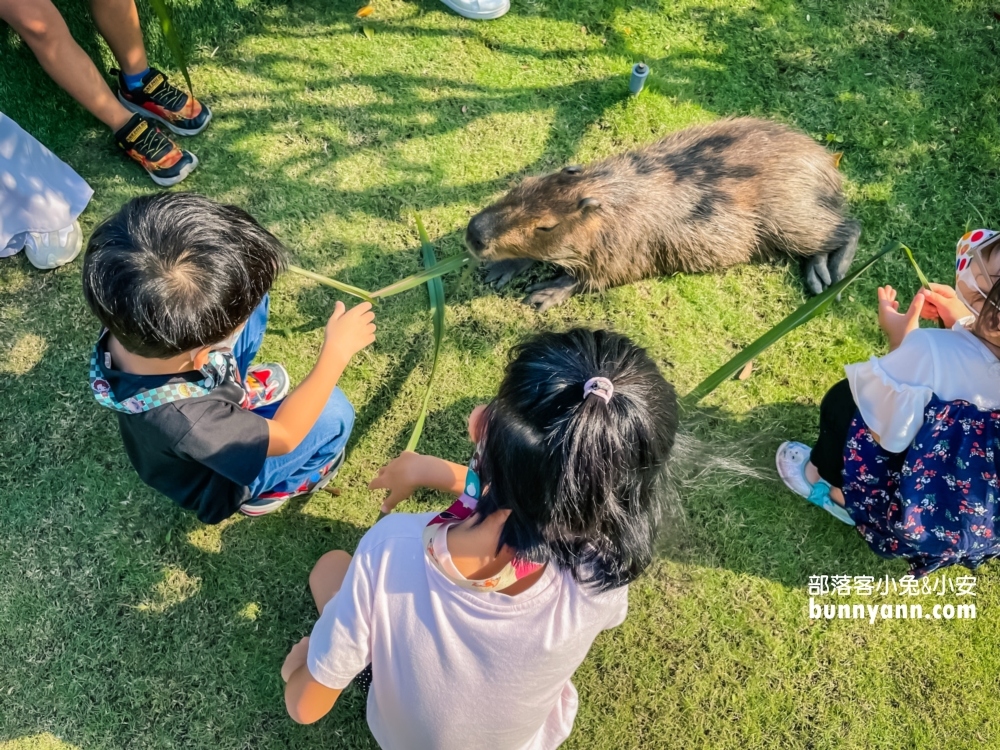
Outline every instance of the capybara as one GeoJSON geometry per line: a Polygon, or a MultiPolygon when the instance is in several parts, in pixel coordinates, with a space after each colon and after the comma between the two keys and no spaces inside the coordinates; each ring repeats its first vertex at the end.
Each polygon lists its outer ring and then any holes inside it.
{"type": "Polygon", "coordinates": [[[470,220],[465,238],[472,255],[488,263],[486,281],[500,287],[538,261],[556,264],[566,273],[532,288],[525,302],[541,310],[563,302],[578,291],[598,290],[653,276],[708,271],[782,254],[806,258],[805,284],[811,293],[818,293],[844,277],[853,259],[860,234],[860,224],[846,216],[840,176],[832,155],[806,135],[781,124],[752,118],[738,118],[684,129],[648,146],[584,166],[569,166],[553,174],[527,179],[470,220]]]}

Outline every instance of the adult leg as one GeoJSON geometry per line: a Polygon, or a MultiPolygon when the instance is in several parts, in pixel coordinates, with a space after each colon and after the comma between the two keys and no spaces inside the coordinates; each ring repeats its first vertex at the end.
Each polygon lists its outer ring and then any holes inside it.
{"type": "Polygon", "coordinates": [[[32,50],[41,65],[54,81],[97,118],[114,131],[124,126],[133,115],[116,98],[93,62],[72,37],[64,20],[50,0],[0,0],[0,18],[8,23],[32,50]]]}
{"type": "Polygon", "coordinates": [[[123,72],[129,75],[134,75],[146,71],[149,67],[137,11],[134,0],[90,0],[91,11],[96,27],[111,49],[123,72]]]}
{"type": "Polygon", "coordinates": [[[325,606],[341,588],[350,563],[352,559],[351,555],[341,550],[336,550],[324,554],[315,565],[309,576],[309,586],[318,610],[321,615],[325,606]]]}

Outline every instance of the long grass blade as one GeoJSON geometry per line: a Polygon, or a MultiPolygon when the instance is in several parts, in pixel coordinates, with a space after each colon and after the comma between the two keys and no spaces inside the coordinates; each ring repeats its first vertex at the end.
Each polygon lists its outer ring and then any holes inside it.
{"type": "Polygon", "coordinates": [[[421,272],[414,274],[381,289],[371,293],[371,297],[378,299],[391,296],[425,284],[430,280],[459,269],[471,262],[472,258],[465,253],[451,256],[440,261],[421,272]]]}
{"type": "Polygon", "coordinates": [[[321,275],[293,265],[288,265],[288,270],[350,295],[354,296],[366,301],[371,302],[375,301],[374,296],[365,290],[339,281],[335,279],[321,275]]]}
{"type": "Polygon", "coordinates": [[[177,66],[181,71],[188,87],[189,93],[193,96],[194,92],[188,69],[186,56],[174,23],[164,0],[150,0],[158,19],[165,38],[177,66]]]}
{"type": "Polygon", "coordinates": [[[902,247],[906,254],[923,288],[929,291],[930,289],[930,283],[929,281],[917,263],[913,254],[910,248],[902,244],[902,247]]]}
{"type": "Polygon", "coordinates": [[[875,255],[862,265],[855,268],[842,280],[808,301],[755,341],[746,347],[721,367],[696,386],[684,399],[686,404],[693,405],[712,392],[722,383],[731,378],[747,364],[792,330],[816,317],[822,311],[855,280],[882,257],[903,247],[899,242],[893,241],[888,243],[875,255]]]}
{"type": "MultiPolygon", "coordinates": [[[[427,281],[430,308],[433,325],[434,345],[431,371],[419,413],[405,450],[415,451],[420,439],[428,411],[432,388],[438,364],[439,354],[444,333],[445,318],[444,289],[442,279],[438,276],[427,281]]],[[[436,255],[419,214],[414,213],[414,217],[421,242],[424,268],[433,268],[436,264],[436,255]]]]}

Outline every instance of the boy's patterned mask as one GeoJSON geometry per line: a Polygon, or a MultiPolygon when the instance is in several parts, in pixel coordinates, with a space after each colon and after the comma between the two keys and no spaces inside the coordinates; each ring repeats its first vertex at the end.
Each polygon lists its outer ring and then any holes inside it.
{"type": "MultiPolygon", "coordinates": [[[[956,264],[956,290],[959,297],[973,314],[978,317],[994,284],[1000,277],[1000,233],[987,229],[977,229],[967,233],[958,241],[956,264]]],[[[989,331],[982,337],[990,343],[1000,347],[1000,331],[989,331]]]]}

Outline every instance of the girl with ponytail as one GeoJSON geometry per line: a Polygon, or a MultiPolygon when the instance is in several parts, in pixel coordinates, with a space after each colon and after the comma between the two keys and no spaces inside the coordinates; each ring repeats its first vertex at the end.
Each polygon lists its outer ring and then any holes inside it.
{"type": "Polygon", "coordinates": [[[571,731],[579,700],[570,679],[599,633],[625,621],[628,587],[652,562],[667,463],[677,432],[677,400],[673,389],[644,350],[617,333],[578,329],[537,335],[516,348],[495,399],[471,413],[468,433],[477,448],[468,467],[406,451],[381,470],[369,487],[389,491],[381,509],[387,513],[422,486],[459,496],[445,513],[390,514],[363,537],[353,558],[344,552],[327,553],[315,566],[309,583],[321,615],[310,636],[294,647],[285,662],[286,704],[293,719],[307,724],[324,716],[356,674],[368,691],[368,722],[380,747],[437,750],[541,750],[558,747],[571,731]]]}

